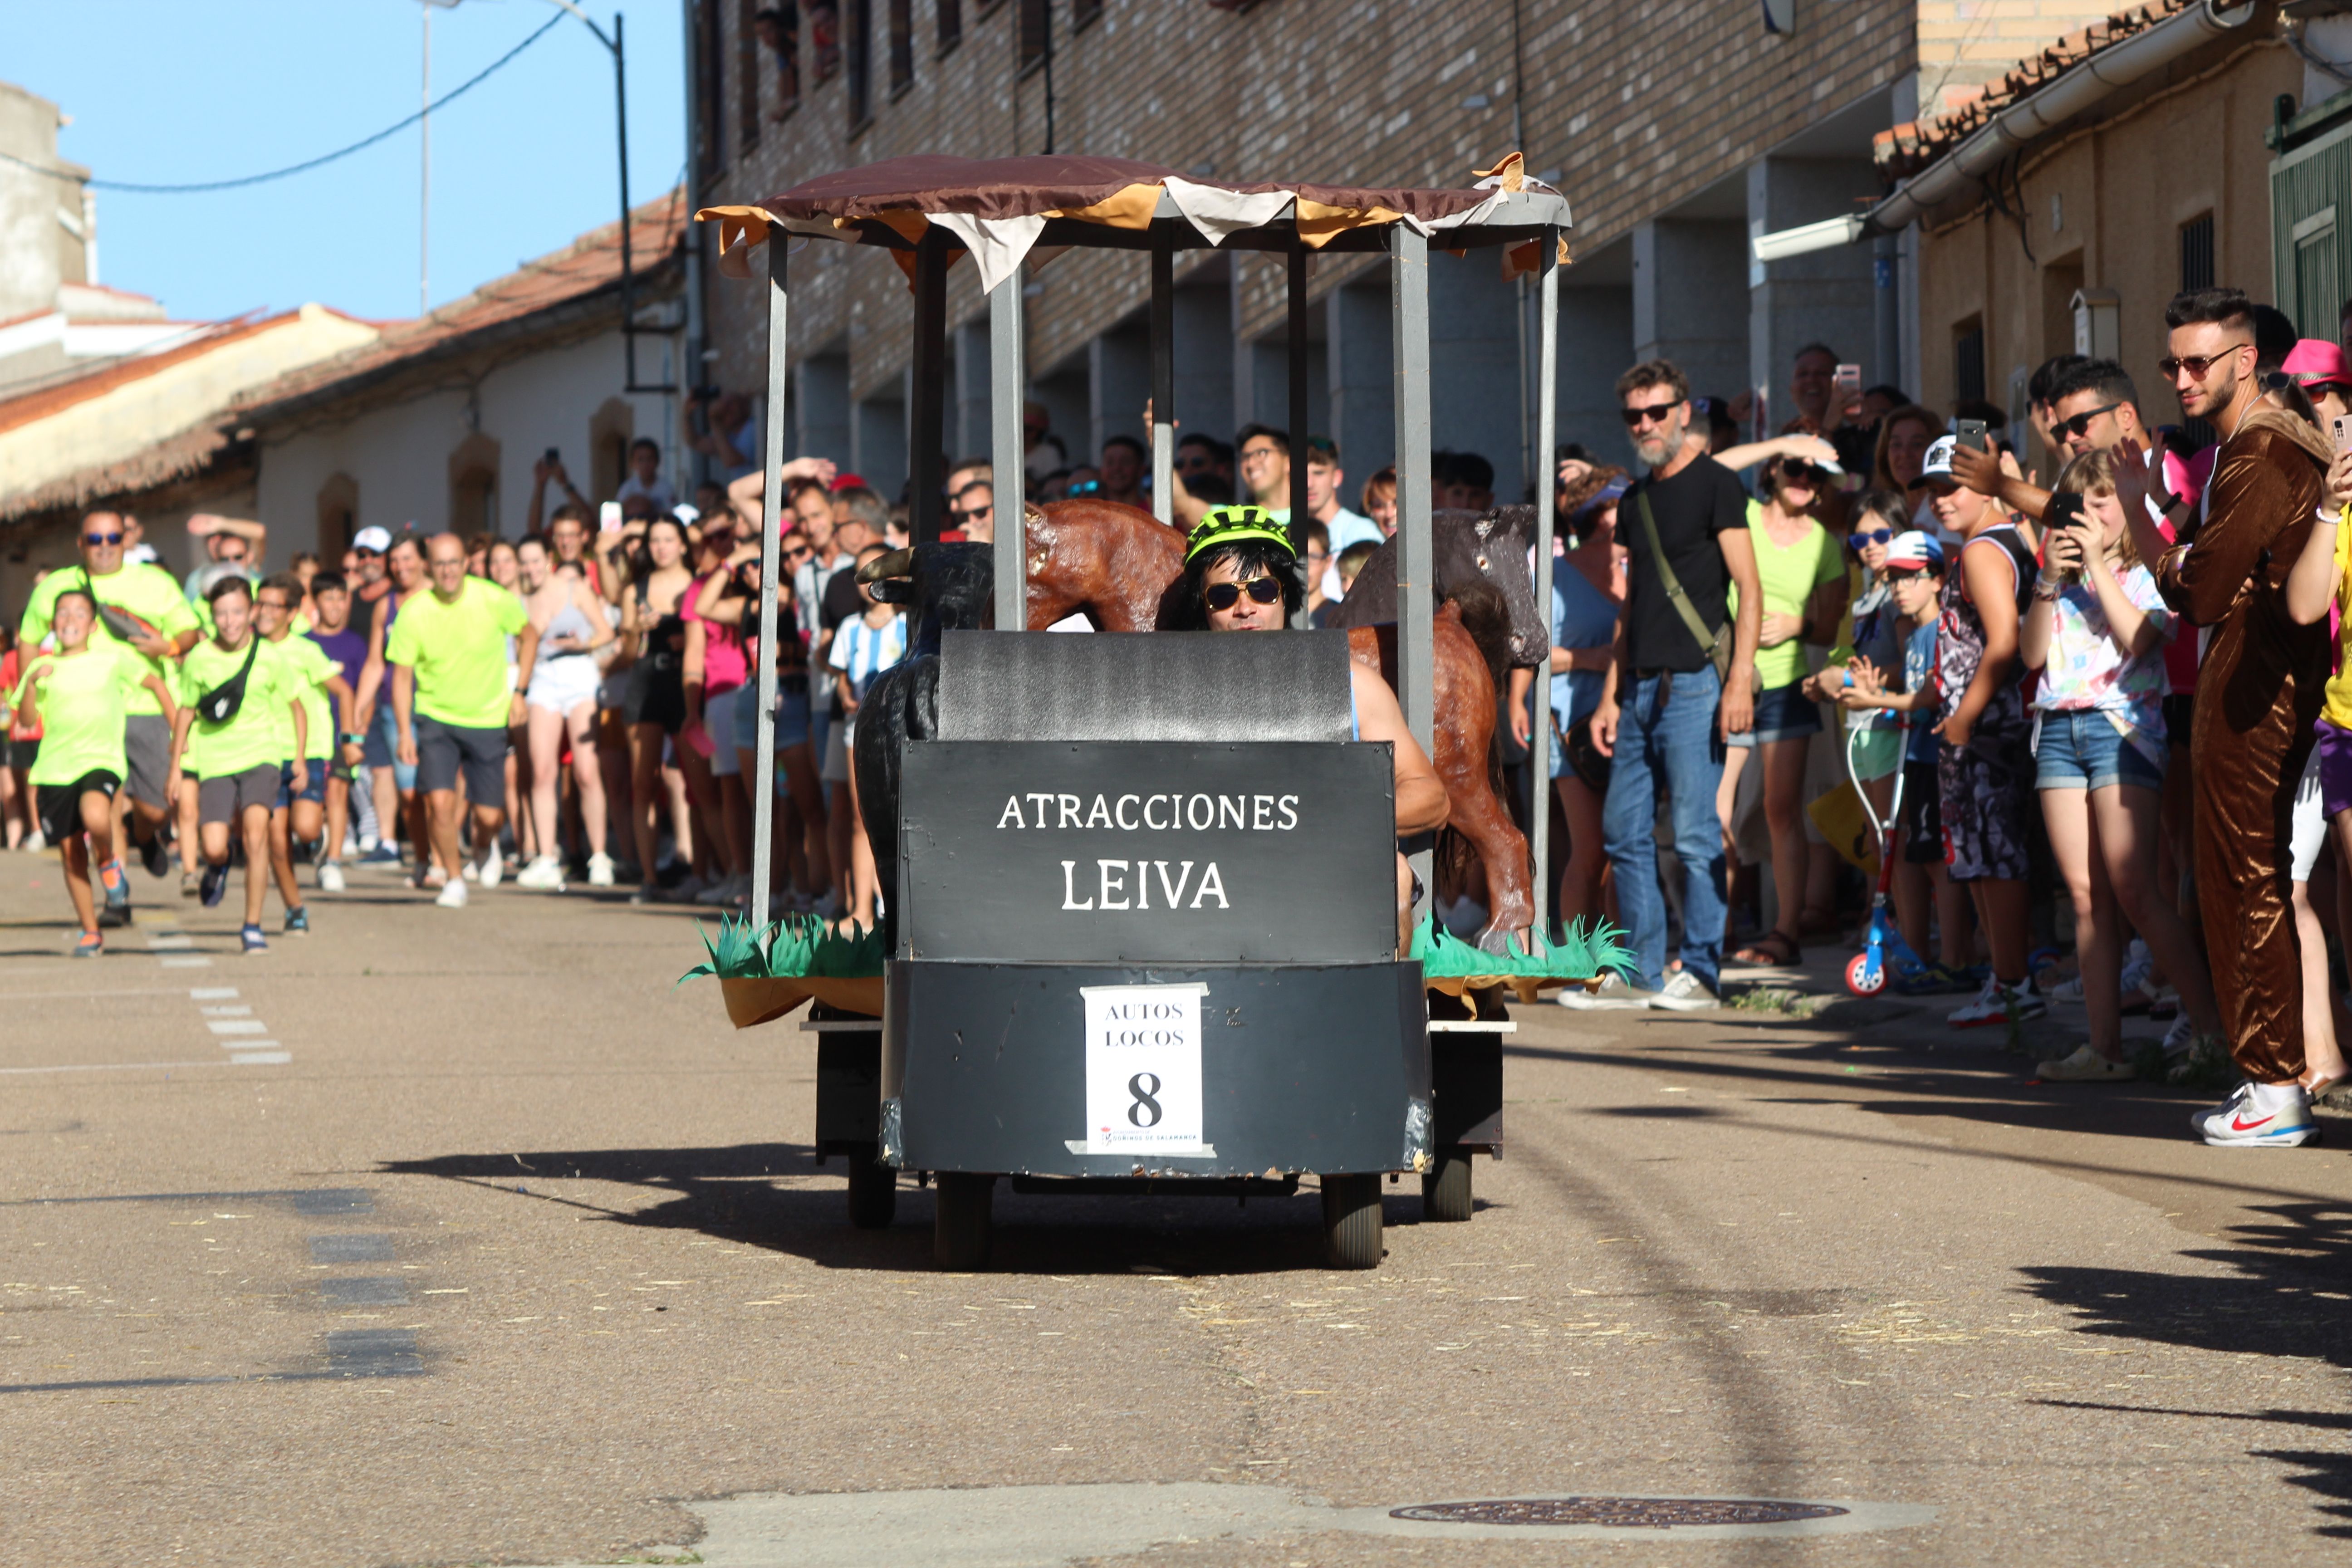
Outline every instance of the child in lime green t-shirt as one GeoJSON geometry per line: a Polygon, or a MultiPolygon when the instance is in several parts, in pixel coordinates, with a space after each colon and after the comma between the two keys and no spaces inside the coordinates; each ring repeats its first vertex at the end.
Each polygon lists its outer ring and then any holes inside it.
{"type": "Polygon", "coordinates": [[[84,589],[68,589],[56,595],[49,626],[58,648],[30,658],[14,700],[23,723],[44,725],[42,748],[29,772],[41,829],[58,848],[69,898],[82,929],[73,955],[97,957],[104,951],[91,881],[93,866],[109,889],[121,887],[126,875],[114,841],[113,802],[128,771],[123,742],[128,703],[142,687],[155,693],[167,721],[175,717],[175,706],[167,684],[125,645],[92,641],[97,620],[95,597],[84,589]]]}

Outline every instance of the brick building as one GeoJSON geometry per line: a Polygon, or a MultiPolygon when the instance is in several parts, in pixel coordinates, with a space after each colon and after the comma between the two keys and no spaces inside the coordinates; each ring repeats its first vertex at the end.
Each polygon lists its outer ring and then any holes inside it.
{"type": "MultiPolygon", "coordinates": [[[[751,201],[835,168],[920,151],[991,156],[1058,150],[1129,156],[1223,178],[1456,185],[1513,147],[1574,203],[1578,221],[1561,306],[1560,435],[1613,457],[1623,450],[1608,384],[1637,355],[1673,354],[1707,393],[1762,384],[1780,398],[1795,348],[1822,338],[1877,380],[1908,381],[1919,361],[1907,250],[1899,240],[1755,264],[1749,237],[1854,212],[1881,195],[1872,136],[2001,72],[2039,41],[2105,10],[2073,0],[1666,0],[1643,7],[1559,7],[1501,0],[1439,5],[1394,0],[868,0],[765,7],[757,0],[688,0],[691,185],[696,205],[751,201]]],[[[835,457],[891,491],[905,479],[911,312],[904,279],[884,256],[812,245],[793,279],[796,361],[787,426],[797,449],[835,457]]],[[[1115,433],[1139,434],[1147,374],[1140,258],[1073,253],[1032,269],[1026,321],[1034,395],[1076,460],[1115,433]]],[[[1520,489],[1529,426],[1532,299],[1488,258],[1435,258],[1432,295],[1436,444],[1486,454],[1506,496],[1520,489]]],[[[1282,418],[1286,347],[1279,258],[1212,254],[1179,275],[1178,418],[1224,437],[1251,417],[1282,418]]],[[[1367,261],[1329,258],[1314,268],[1309,354],[1312,425],[1340,441],[1352,484],[1390,459],[1386,279],[1367,261]]],[[[695,300],[708,381],[751,391],[764,384],[762,293],[704,268],[695,300]]],[[[950,274],[950,445],[958,455],[985,447],[985,310],[968,267],[950,274]]]]}

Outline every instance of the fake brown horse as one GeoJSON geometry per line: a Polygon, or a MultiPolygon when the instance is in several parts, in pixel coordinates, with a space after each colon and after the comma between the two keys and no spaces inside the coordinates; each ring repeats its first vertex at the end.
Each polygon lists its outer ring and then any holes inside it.
{"type": "MultiPolygon", "coordinates": [[[[1183,535],[1137,508],[1083,499],[1026,508],[1027,625],[1041,630],[1072,615],[1085,613],[1105,632],[1148,631],[1163,627],[1183,563],[1183,535]]],[[[1505,952],[1511,935],[1527,931],[1534,922],[1529,848],[1498,794],[1491,749],[1497,705],[1495,672],[1451,601],[1433,618],[1433,765],[1448,794],[1450,828],[1468,842],[1483,864],[1489,921],[1478,942],[1486,952],[1505,952]]],[[[1395,627],[1357,627],[1349,632],[1352,658],[1380,673],[1394,689],[1398,679],[1395,627]]]]}

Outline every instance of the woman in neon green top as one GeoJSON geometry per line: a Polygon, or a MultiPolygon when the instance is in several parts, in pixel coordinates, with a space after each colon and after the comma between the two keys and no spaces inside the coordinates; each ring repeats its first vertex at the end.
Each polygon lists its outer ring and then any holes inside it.
{"type": "Polygon", "coordinates": [[[58,848],[70,900],[82,930],[73,955],[96,958],[104,951],[90,879],[93,865],[110,888],[126,879],[114,842],[113,802],[127,771],[124,743],[126,710],[142,688],[153,694],[166,720],[176,720],[176,708],[167,685],[135,650],[117,641],[92,642],[97,600],[86,590],[72,587],[57,595],[49,607],[50,626],[59,648],[30,659],[14,700],[25,723],[45,725],[43,744],[30,773],[41,829],[58,848]]]}
{"type": "MultiPolygon", "coordinates": [[[[1771,837],[1777,919],[1770,931],[1731,954],[1732,963],[1784,965],[1798,962],[1808,858],[1804,829],[1803,792],[1808,749],[1822,727],[1819,707],[1802,689],[1808,672],[1807,644],[1826,648],[1834,639],[1845,609],[1847,584],[1841,549],[1815,516],[1831,474],[1801,458],[1784,457],[1767,465],[1760,479],[1765,499],[1750,505],[1748,521],[1763,599],[1760,638],[1753,671],[1755,701],[1753,734],[1727,736],[1727,755],[1717,802],[1728,842],[1732,833],[1732,807],[1748,749],[1759,756],[1766,816],[1771,837]]],[[[1737,614],[1736,586],[1729,604],[1737,614]]]]}

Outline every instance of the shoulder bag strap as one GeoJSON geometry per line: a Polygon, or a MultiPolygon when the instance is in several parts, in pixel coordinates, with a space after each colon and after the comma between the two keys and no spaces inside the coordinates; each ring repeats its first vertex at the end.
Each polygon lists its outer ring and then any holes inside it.
{"type": "Polygon", "coordinates": [[[1714,667],[1720,679],[1727,683],[1732,652],[1727,635],[1729,626],[1710,632],[1687,596],[1666,557],[1648,499],[1645,485],[1634,491],[1644,535],[1671,605],[1714,667]]]}

